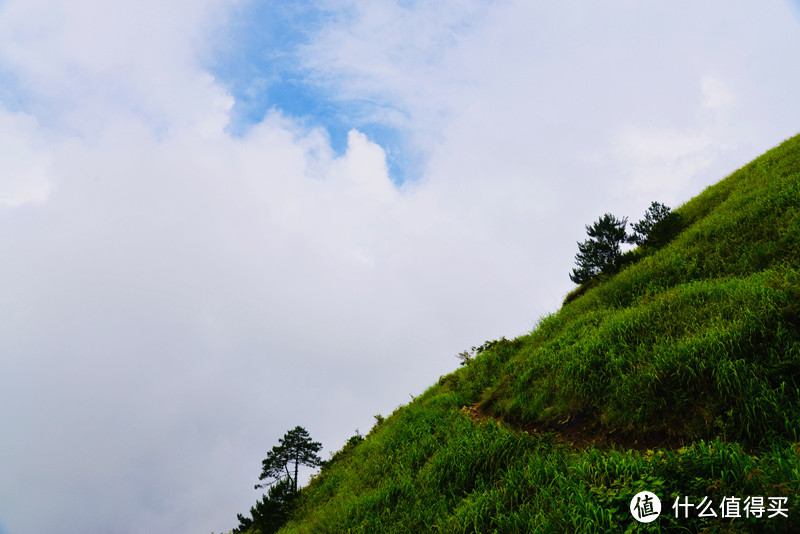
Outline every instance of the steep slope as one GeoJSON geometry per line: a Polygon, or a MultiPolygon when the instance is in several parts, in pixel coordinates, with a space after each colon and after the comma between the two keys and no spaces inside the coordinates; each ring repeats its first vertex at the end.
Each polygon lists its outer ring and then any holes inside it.
{"type": "Polygon", "coordinates": [[[797,135],[678,208],[681,222],[670,242],[658,249],[643,247],[627,254],[625,268],[578,288],[559,311],[543,319],[530,335],[488,343],[473,361],[441,379],[424,394],[376,425],[364,441],[352,440],[302,492],[301,503],[282,532],[800,532],[800,318],[800,139],[797,135]],[[638,523],[629,509],[633,496],[644,489],[661,497],[662,515],[651,523],[638,523]],[[717,517],[697,517],[704,497],[713,504],[717,517]],[[676,499],[696,506],[673,509],[676,499]],[[765,511],[757,518],[758,500],[762,496],[765,511]]]}

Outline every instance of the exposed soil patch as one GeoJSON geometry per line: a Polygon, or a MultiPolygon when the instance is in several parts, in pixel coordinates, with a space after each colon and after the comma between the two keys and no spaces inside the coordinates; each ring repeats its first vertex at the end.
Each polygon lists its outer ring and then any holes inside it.
{"type": "Polygon", "coordinates": [[[540,421],[531,425],[522,425],[498,419],[484,411],[477,405],[465,406],[460,411],[477,423],[492,419],[507,425],[519,431],[541,435],[552,432],[560,442],[575,448],[585,448],[591,446],[602,449],[614,448],[619,449],[643,451],[656,448],[665,449],[676,449],[685,445],[688,441],[684,437],[666,432],[637,432],[632,429],[615,429],[610,431],[602,428],[597,421],[590,418],[583,412],[572,412],[562,419],[546,421],[540,421]]]}

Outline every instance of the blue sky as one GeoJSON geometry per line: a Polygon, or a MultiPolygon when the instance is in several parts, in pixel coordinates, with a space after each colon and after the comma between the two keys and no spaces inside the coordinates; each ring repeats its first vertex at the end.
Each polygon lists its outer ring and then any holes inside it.
{"type": "Polygon", "coordinates": [[[268,111],[274,110],[291,117],[308,128],[321,127],[329,134],[332,150],[341,155],[346,151],[348,131],[356,127],[385,150],[391,176],[397,184],[419,172],[420,158],[404,141],[402,128],[374,120],[375,112],[388,104],[368,98],[348,98],[339,94],[338,87],[303,63],[302,50],[322,28],[340,19],[352,16],[349,9],[335,9],[307,2],[301,3],[268,1],[250,2],[238,6],[233,12],[222,45],[215,55],[210,70],[235,98],[229,129],[234,135],[242,135],[252,126],[261,122],[268,111]]]}
{"type": "Polygon", "coordinates": [[[331,101],[331,95],[325,95],[320,87],[309,79],[309,73],[298,65],[298,48],[309,42],[311,35],[332,14],[310,5],[275,2],[246,2],[234,10],[223,38],[224,45],[217,52],[211,68],[214,75],[229,89],[236,100],[232,113],[231,129],[238,134],[261,121],[269,109],[276,108],[294,117],[312,117],[337,133],[331,138],[338,152],[342,152],[346,144],[346,132],[337,131],[345,127],[346,119],[337,118],[340,114],[331,101]]]}
{"type": "Polygon", "coordinates": [[[562,3],[527,0],[366,1],[262,2],[231,0],[4,0],[0,6],[0,337],[0,473],[0,519],[9,534],[107,534],[113,524],[119,533],[228,531],[261,494],[253,490],[265,452],[298,423],[324,445],[323,457],[340,448],[357,428],[366,434],[378,412],[385,416],[458,366],[457,353],[488,340],[525,334],[574,287],[568,277],[586,225],[607,211],[637,221],[654,199],[675,207],[800,130],[800,22],[796,2],[735,0],[644,2],[615,0],[562,3]]]}

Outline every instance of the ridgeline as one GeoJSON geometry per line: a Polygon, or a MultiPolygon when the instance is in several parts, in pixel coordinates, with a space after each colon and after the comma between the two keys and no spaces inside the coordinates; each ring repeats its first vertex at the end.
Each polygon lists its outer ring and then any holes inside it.
{"type": "Polygon", "coordinates": [[[643,245],[626,254],[617,272],[602,274],[574,290],[559,311],[543,318],[529,335],[489,342],[454,372],[441,378],[423,394],[378,422],[365,439],[351,439],[301,491],[297,504],[281,533],[417,533],[764,532],[800,532],[800,175],[800,135],[771,150],[675,210],[681,220],[669,237],[652,246],[643,245]],[[631,512],[632,498],[643,490],[659,496],[662,513],[651,523],[640,523],[631,512]]]}

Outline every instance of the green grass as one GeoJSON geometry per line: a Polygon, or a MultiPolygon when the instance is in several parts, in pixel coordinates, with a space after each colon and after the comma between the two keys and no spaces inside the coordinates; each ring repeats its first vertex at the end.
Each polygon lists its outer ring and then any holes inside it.
{"type": "MultiPolygon", "coordinates": [[[[596,448],[576,449],[558,442],[553,435],[531,435],[490,420],[479,425],[460,413],[457,395],[432,389],[421,399],[396,411],[383,427],[315,479],[304,491],[298,518],[281,532],[335,533],[478,532],[698,532],[709,527],[720,532],[768,531],[791,533],[794,523],[773,519],[732,527],[712,520],[686,521],[665,514],[649,529],[634,523],[627,506],[637,491],[647,490],[659,493],[668,512],[675,496],[689,496],[698,502],[702,496],[794,495],[800,476],[800,461],[796,444],[774,445],[758,453],[744,451],[741,445],[720,440],[700,441],[674,451],[601,450],[596,448]]],[[[790,499],[790,518],[800,512],[796,502],[790,499]]]]}
{"type": "Polygon", "coordinates": [[[797,135],[678,208],[682,229],[665,247],[630,252],[625,267],[577,289],[558,312],[543,318],[531,333],[516,339],[496,342],[375,427],[363,442],[345,448],[302,492],[301,503],[282,532],[404,532],[800,532],[800,252],[800,139],[797,135]],[[789,518],[753,519],[675,518],[671,506],[678,495],[697,503],[704,497],[788,497],[789,518]],[[635,523],[628,509],[631,498],[640,490],[654,491],[663,501],[662,517],[650,524],[635,523]],[[580,416],[587,439],[604,435],[603,447],[570,445],[560,428],[567,417],[580,416]],[[656,435],[664,437],[666,448],[645,449],[634,444],[656,435]],[[463,406],[478,406],[486,416],[480,423],[461,412],[463,406]],[[551,432],[526,432],[534,427],[551,432]]]}

